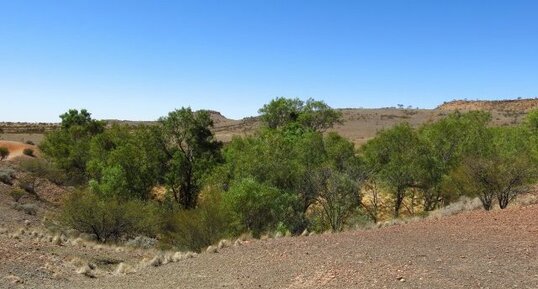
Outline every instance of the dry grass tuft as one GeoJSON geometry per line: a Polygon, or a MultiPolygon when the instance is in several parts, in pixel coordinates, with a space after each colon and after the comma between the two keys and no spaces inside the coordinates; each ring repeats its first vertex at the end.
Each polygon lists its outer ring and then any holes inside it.
{"type": "Polygon", "coordinates": [[[526,206],[534,204],[538,204],[538,195],[536,194],[525,194],[517,197],[514,201],[514,205],[519,206],[526,206]]]}
{"type": "Polygon", "coordinates": [[[229,240],[225,239],[224,239],[220,241],[219,240],[218,246],[217,246],[219,250],[224,248],[229,247],[231,246],[231,242],[229,240]]]}
{"type": "Polygon", "coordinates": [[[242,241],[239,239],[238,239],[234,242],[234,246],[237,247],[242,246],[242,241]]]}
{"type": "Polygon", "coordinates": [[[57,235],[53,237],[52,240],[52,244],[59,246],[60,246],[64,243],[62,243],[62,238],[58,235],[57,235]]]}
{"type": "Polygon", "coordinates": [[[78,269],[77,269],[76,273],[79,274],[83,275],[90,278],[96,278],[96,276],[95,271],[90,267],[91,266],[87,264],[85,265],[84,265],[78,269]]]}
{"type": "Polygon", "coordinates": [[[478,198],[471,199],[471,198],[463,196],[459,200],[444,207],[431,212],[428,216],[428,218],[432,218],[437,219],[448,216],[454,215],[462,212],[475,210],[481,208],[482,204],[478,198]]]}
{"type": "Polygon", "coordinates": [[[197,256],[197,253],[193,252],[188,251],[190,252],[185,253],[185,257],[186,259],[193,258],[197,256]]]}
{"type": "Polygon", "coordinates": [[[172,261],[174,262],[178,262],[186,258],[185,254],[182,254],[184,253],[177,251],[179,252],[175,252],[172,256],[172,261]]]}
{"type": "Polygon", "coordinates": [[[163,265],[163,256],[159,255],[156,255],[154,258],[149,261],[149,265],[154,266],[152,267],[157,267],[163,265]]]}
{"type": "Polygon", "coordinates": [[[208,248],[207,246],[206,253],[218,253],[218,248],[215,246],[209,246],[208,248]]]}
{"type": "Polygon", "coordinates": [[[115,275],[122,275],[129,274],[137,272],[136,271],[133,267],[125,263],[121,262],[118,266],[114,272],[115,275]]]}

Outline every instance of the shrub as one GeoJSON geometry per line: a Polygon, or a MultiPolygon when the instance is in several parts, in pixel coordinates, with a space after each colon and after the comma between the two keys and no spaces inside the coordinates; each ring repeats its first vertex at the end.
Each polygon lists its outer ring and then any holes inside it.
{"type": "Polygon", "coordinates": [[[12,190],[11,190],[9,194],[13,199],[16,203],[17,202],[24,196],[25,192],[26,191],[17,188],[12,190]]]}
{"type": "Polygon", "coordinates": [[[0,182],[1,182],[8,185],[12,185],[13,183],[14,174],[14,170],[7,168],[2,168],[4,169],[0,169],[0,182]]]}
{"type": "Polygon", "coordinates": [[[36,215],[37,213],[37,207],[36,205],[32,203],[28,203],[24,204],[14,203],[13,206],[13,208],[19,211],[23,211],[25,213],[29,215],[36,215]]]}
{"type": "Polygon", "coordinates": [[[30,148],[25,148],[23,151],[23,153],[24,155],[34,157],[34,150],[30,148]]]}
{"type": "Polygon", "coordinates": [[[9,154],[9,152],[8,148],[4,147],[0,147],[0,160],[6,159],[9,154]]]}
{"type": "Polygon", "coordinates": [[[133,239],[129,239],[125,244],[125,245],[137,248],[142,248],[147,249],[154,248],[157,244],[157,239],[144,236],[138,236],[133,239]]]}
{"type": "Polygon", "coordinates": [[[199,205],[196,209],[188,210],[181,210],[165,216],[165,222],[163,227],[164,235],[164,242],[182,250],[190,250],[200,252],[201,249],[217,242],[230,234],[230,214],[226,209],[221,202],[218,193],[211,193],[201,199],[199,205]]]}
{"type": "Polygon", "coordinates": [[[99,242],[117,241],[142,234],[152,236],[156,234],[156,229],[159,227],[156,209],[152,204],[139,201],[122,201],[118,199],[108,199],[100,198],[96,195],[90,192],[84,191],[79,191],[70,195],[65,201],[59,216],[60,223],[65,226],[77,230],[82,233],[94,234],[99,242]]]}
{"type": "Polygon", "coordinates": [[[225,193],[225,203],[232,210],[237,232],[242,232],[246,230],[251,231],[255,238],[259,238],[263,233],[275,230],[279,223],[286,222],[286,215],[287,209],[291,207],[293,202],[293,198],[273,187],[259,183],[252,179],[248,178],[242,180],[231,187],[229,191],[225,193]]]}
{"type": "Polygon", "coordinates": [[[45,160],[34,158],[30,159],[24,159],[19,162],[20,167],[25,171],[31,173],[40,178],[44,178],[58,185],[63,185],[66,181],[66,175],[59,169],[54,166],[49,162],[45,160]]]}
{"type": "Polygon", "coordinates": [[[36,190],[38,183],[38,179],[35,175],[29,174],[25,175],[19,179],[19,187],[28,193],[34,196],[35,197],[37,197],[37,194],[36,190]]]}
{"type": "Polygon", "coordinates": [[[481,201],[477,198],[472,199],[466,196],[461,196],[457,201],[450,204],[446,206],[433,211],[429,212],[428,217],[433,218],[439,218],[454,215],[462,212],[475,210],[483,206],[482,205],[481,201]]]}

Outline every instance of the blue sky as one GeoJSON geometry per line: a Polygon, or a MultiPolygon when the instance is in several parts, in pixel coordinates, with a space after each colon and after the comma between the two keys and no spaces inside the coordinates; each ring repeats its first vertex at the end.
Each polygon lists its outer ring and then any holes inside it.
{"type": "Polygon", "coordinates": [[[58,121],[58,115],[70,108],[86,108],[97,118],[152,120],[182,106],[217,110],[232,118],[256,115],[259,107],[278,96],[321,99],[334,107],[381,107],[401,104],[429,108],[452,99],[495,99],[538,96],[538,1],[417,1],[411,0],[389,1],[263,1],[259,0],[241,1],[29,1],[0,0],[0,121],[58,121]]]}

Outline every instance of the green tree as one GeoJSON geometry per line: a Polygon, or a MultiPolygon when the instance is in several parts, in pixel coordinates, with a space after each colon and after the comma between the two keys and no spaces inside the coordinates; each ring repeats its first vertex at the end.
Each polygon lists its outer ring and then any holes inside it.
{"type": "Polygon", "coordinates": [[[183,108],[169,113],[166,117],[160,118],[159,122],[162,129],[162,146],[168,158],[167,168],[167,172],[165,176],[165,183],[177,202],[181,204],[185,209],[192,209],[196,207],[198,194],[201,188],[203,178],[210,172],[217,163],[221,161],[220,149],[222,144],[216,140],[211,130],[213,123],[208,112],[204,111],[193,112],[190,108],[183,108]]]}
{"type": "Polygon", "coordinates": [[[349,178],[355,181],[359,181],[361,172],[353,144],[344,138],[334,133],[329,133],[325,137],[319,132],[308,130],[292,129],[298,126],[289,126],[286,130],[263,130],[256,135],[245,137],[235,137],[225,150],[228,184],[246,179],[252,179],[259,183],[274,187],[283,194],[293,196],[293,210],[286,215],[284,225],[294,233],[299,233],[309,226],[308,211],[313,204],[322,201],[319,197],[322,187],[318,186],[320,179],[320,170],[329,167],[333,173],[345,174],[349,178]]]}
{"type": "Polygon", "coordinates": [[[92,188],[97,192],[104,195],[128,198],[148,199],[153,188],[162,181],[162,175],[164,171],[163,164],[166,160],[164,152],[160,148],[160,141],[154,127],[141,127],[133,128],[125,126],[115,125],[103,133],[93,138],[90,147],[90,159],[87,166],[89,174],[92,179],[90,183],[92,188]]]}
{"type": "Polygon", "coordinates": [[[250,231],[255,238],[259,238],[264,232],[275,230],[278,224],[286,222],[285,217],[287,212],[292,208],[293,200],[293,195],[280,191],[276,188],[258,182],[250,178],[244,178],[231,186],[230,190],[224,193],[224,200],[234,214],[235,222],[239,232],[246,230],[250,231]]]}
{"type": "Polygon", "coordinates": [[[464,155],[476,152],[483,149],[481,141],[487,133],[487,125],[490,119],[490,114],[485,112],[477,111],[465,113],[455,112],[437,122],[424,125],[419,131],[419,136],[421,141],[420,152],[417,160],[418,164],[417,168],[418,181],[423,194],[424,202],[424,209],[428,211],[432,210],[439,206],[442,202],[447,203],[452,196],[442,189],[442,185],[446,177],[455,167],[459,165],[464,155]]]}
{"type": "Polygon", "coordinates": [[[358,181],[347,174],[339,172],[329,167],[318,170],[316,181],[316,186],[318,193],[318,202],[322,208],[323,215],[327,221],[332,231],[341,231],[344,227],[348,218],[359,208],[360,202],[360,198],[359,191],[360,187],[358,181]]]}
{"type": "Polygon", "coordinates": [[[262,121],[268,128],[273,129],[281,128],[293,123],[299,124],[305,128],[317,131],[323,131],[341,121],[341,113],[331,108],[322,101],[318,101],[311,99],[304,102],[297,98],[291,99],[280,97],[273,100],[268,104],[264,105],[259,111],[262,121]]]}
{"type": "Polygon", "coordinates": [[[363,147],[363,155],[367,166],[372,176],[387,187],[393,195],[394,199],[394,217],[398,217],[407,189],[418,186],[417,179],[416,170],[418,163],[420,142],[417,134],[409,124],[404,123],[387,130],[382,131],[373,139],[367,142],[363,147]]]}
{"type": "Polygon", "coordinates": [[[496,198],[501,209],[505,209],[516,196],[529,190],[529,185],[536,180],[536,161],[530,153],[532,145],[529,141],[528,131],[518,127],[488,129],[489,134],[481,137],[482,149],[472,154],[467,154],[461,164],[451,175],[451,179],[461,194],[479,197],[485,210],[490,210],[496,198]]]}
{"type": "Polygon", "coordinates": [[[84,109],[79,112],[76,110],[70,110],[59,117],[62,119],[61,128],[47,134],[40,146],[41,151],[59,168],[63,170],[69,175],[71,179],[80,183],[86,181],[87,177],[86,164],[89,160],[90,142],[93,137],[103,132],[105,128],[104,122],[91,119],[90,114],[84,109]]]}

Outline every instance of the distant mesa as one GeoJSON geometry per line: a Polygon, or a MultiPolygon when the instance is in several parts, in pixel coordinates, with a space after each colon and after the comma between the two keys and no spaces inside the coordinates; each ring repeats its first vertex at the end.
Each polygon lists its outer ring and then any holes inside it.
{"type": "Polygon", "coordinates": [[[456,100],[444,103],[436,108],[437,110],[448,111],[453,111],[457,110],[464,111],[477,110],[494,111],[492,110],[501,111],[528,112],[534,109],[538,109],[538,98],[527,98],[523,99],[499,100],[490,101],[482,100],[456,100]]]}
{"type": "Polygon", "coordinates": [[[214,123],[218,123],[227,121],[231,120],[227,118],[219,112],[218,111],[210,110],[202,110],[209,113],[210,117],[213,121],[214,123]]]}

